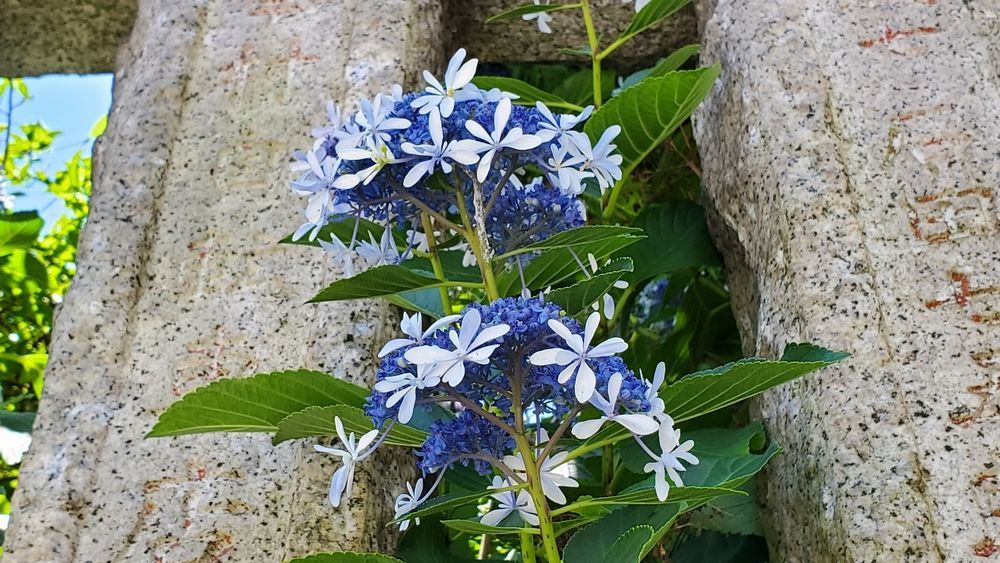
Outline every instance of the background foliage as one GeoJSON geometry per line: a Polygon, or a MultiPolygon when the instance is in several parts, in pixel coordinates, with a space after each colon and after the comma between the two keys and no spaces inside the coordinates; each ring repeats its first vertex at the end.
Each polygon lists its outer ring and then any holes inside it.
{"type": "MultiPolygon", "coordinates": [[[[26,84],[18,79],[0,78],[0,103],[4,104],[0,128],[0,152],[3,158],[0,173],[0,321],[0,388],[2,404],[0,411],[0,487],[0,514],[10,514],[10,496],[16,487],[20,457],[18,443],[27,441],[15,434],[30,433],[43,387],[43,375],[54,312],[64,296],[75,271],[75,254],[80,229],[87,215],[91,183],[91,158],[78,150],[54,173],[47,173],[40,164],[38,156],[52,148],[60,133],[39,122],[13,126],[15,110],[31,96],[26,84]],[[46,225],[38,210],[13,212],[13,203],[17,198],[39,190],[45,190],[61,202],[66,211],[53,223],[46,225]]],[[[94,138],[103,131],[104,119],[90,133],[94,138]]]]}

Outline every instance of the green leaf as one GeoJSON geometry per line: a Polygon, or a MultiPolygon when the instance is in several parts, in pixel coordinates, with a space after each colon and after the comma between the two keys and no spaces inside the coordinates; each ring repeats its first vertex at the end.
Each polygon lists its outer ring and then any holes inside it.
{"type": "Polygon", "coordinates": [[[44,222],[35,211],[24,211],[0,216],[0,256],[13,250],[31,248],[43,228],[44,222]]]}
{"type": "Polygon", "coordinates": [[[521,489],[524,485],[516,485],[497,489],[491,489],[487,491],[482,490],[470,493],[455,493],[434,497],[430,499],[418,508],[389,522],[389,524],[395,524],[405,520],[417,518],[446,511],[473,503],[477,503],[480,499],[499,492],[512,491],[521,489]]]}
{"type": "Polygon", "coordinates": [[[595,506],[618,505],[659,505],[673,503],[703,503],[718,497],[728,495],[746,495],[743,491],[718,487],[671,487],[669,494],[665,503],[658,500],[652,478],[632,486],[613,496],[583,499],[555,510],[553,514],[561,514],[569,512],[578,512],[595,506]]]}
{"type": "Polygon", "coordinates": [[[103,134],[106,129],[108,116],[104,115],[94,124],[90,131],[89,136],[91,139],[95,139],[103,134]]]}
{"type": "Polygon", "coordinates": [[[552,291],[547,295],[546,299],[561,306],[568,314],[572,316],[587,309],[593,303],[606,293],[610,291],[616,282],[633,270],[632,260],[628,258],[618,258],[603,267],[593,276],[574,285],[552,291]]]}
{"type": "Polygon", "coordinates": [[[575,248],[602,241],[644,236],[641,229],[617,225],[588,225],[560,232],[544,240],[533,243],[515,251],[510,252],[496,259],[506,258],[521,253],[569,247],[575,248]]]}
{"type": "Polygon", "coordinates": [[[457,282],[449,282],[417,273],[403,266],[397,265],[383,265],[365,271],[352,277],[335,281],[320,292],[308,302],[312,303],[386,296],[423,288],[433,288],[445,286],[457,285],[457,282]]]}
{"type": "Polygon", "coordinates": [[[831,351],[815,345],[807,343],[790,343],[785,347],[780,361],[789,362],[821,362],[834,363],[849,357],[850,353],[831,351]]]}
{"type": "Polygon", "coordinates": [[[18,412],[2,410],[0,413],[0,426],[14,432],[30,434],[37,414],[33,412],[18,412]]]}
{"type": "MultiPolygon", "coordinates": [[[[334,417],[340,417],[347,433],[353,432],[359,435],[374,429],[371,419],[359,408],[347,405],[329,405],[327,406],[313,406],[290,414],[279,422],[273,442],[276,445],[289,440],[311,437],[337,436],[334,417]]],[[[388,444],[415,448],[422,445],[427,436],[425,432],[397,422],[389,433],[385,441],[388,444]]]]}
{"type": "Polygon", "coordinates": [[[278,423],[290,414],[310,407],[343,404],[361,408],[368,394],[366,389],[323,373],[306,370],[297,370],[260,374],[245,378],[222,379],[197,389],[175,402],[163,413],[147,437],[158,437],[210,432],[272,432],[278,430],[278,423]]]}
{"type": "Polygon", "coordinates": [[[617,150],[623,156],[622,171],[626,179],[635,167],[651,152],[669,137],[694,111],[710,90],[720,71],[720,67],[716,65],[691,71],[679,71],[656,77],[649,77],[634,86],[623,91],[594,113],[586,122],[585,131],[595,143],[611,125],[620,125],[623,131],[616,139],[617,150]]]}
{"type": "Polygon", "coordinates": [[[595,554],[614,553],[614,546],[623,535],[636,526],[649,526],[652,531],[639,554],[645,554],[665,534],[676,519],[680,515],[685,504],[676,503],[665,505],[637,505],[618,508],[572,536],[567,544],[563,554],[565,563],[589,563],[595,554]]]}
{"type": "MultiPolygon", "coordinates": [[[[842,359],[844,355],[813,346],[809,354],[820,354],[822,359],[807,361],[791,361],[756,359],[745,359],[713,369],[699,372],[683,377],[660,392],[666,406],[666,410],[677,423],[726,407],[831,364],[842,359]]],[[[800,353],[801,348],[794,348],[793,354],[800,353]]]]}
{"type": "Polygon", "coordinates": [[[615,42],[617,44],[624,43],[639,33],[655,25],[661,21],[672,15],[688,4],[691,0],[651,0],[644,8],[634,15],[632,20],[629,25],[621,35],[615,42]]]}
{"type": "Polygon", "coordinates": [[[436,319],[445,316],[444,310],[440,295],[439,290],[432,288],[415,290],[383,297],[391,303],[409,311],[419,312],[430,316],[436,319]]]}
{"type": "Polygon", "coordinates": [[[457,519],[453,520],[442,520],[441,523],[447,527],[462,533],[466,533],[476,535],[486,534],[497,535],[508,535],[513,534],[526,533],[535,535],[539,534],[539,530],[535,528],[496,526],[485,525],[479,522],[478,519],[471,520],[467,519],[457,519]]]}
{"type": "Polygon", "coordinates": [[[678,48],[667,57],[659,61],[650,71],[649,76],[662,76],[680,69],[680,67],[692,57],[698,54],[700,48],[700,44],[692,44],[678,48]]]}
{"type": "Polygon", "coordinates": [[[748,496],[743,497],[737,496],[722,497],[711,501],[690,514],[688,523],[693,527],[705,530],[712,530],[729,534],[754,535],[763,535],[763,530],[761,526],[753,488],[744,486],[743,490],[748,491],[748,496]]]}
{"type": "Polygon", "coordinates": [[[315,554],[290,560],[286,563],[404,563],[403,561],[394,557],[388,555],[372,553],[337,552],[315,554]]]}
{"type": "Polygon", "coordinates": [[[473,83],[480,88],[486,90],[497,88],[503,91],[517,95],[517,99],[513,100],[516,104],[531,106],[540,101],[551,108],[557,108],[577,112],[583,111],[583,107],[567,101],[556,95],[544,91],[528,83],[514,78],[490,76],[482,76],[474,78],[473,83]]]}
{"type": "MultiPolygon", "coordinates": [[[[705,429],[682,432],[682,441],[693,440],[692,454],[699,459],[699,464],[689,466],[682,475],[685,486],[739,488],[762,469],[780,451],[780,447],[773,442],[759,453],[752,453],[753,449],[762,449],[766,438],[761,423],[755,423],[741,429],[705,429]]],[[[630,442],[621,448],[622,458],[626,468],[635,473],[641,473],[649,458],[636,443],[630,442]]],[[[653,449],[658,449],[655,437],[648,437],[643,440],[653,449]]],[[[653,487],[653,478],[649,477],[636,486],[653,487]]]]}
{"type": "Polygon", "coordinates": [[[579,7],[576,2],[571,4],[557,4],[537,5],[533,4],[520,6],[489,17],[484,22],[488,24],[500,21],[516,19],[524,15],[542,12],[550,12],[579,7]]]}
{"type": "Polygon", "coordinates": [[[735,535],[723,534],[710,531],[706,531],[699,534],[689,534],[671,554],[671,563],[763,563],[770,560],[766,542],[762,537],[756,536],[735,535]]]}
{"type": "Polygon", "coordinates": [[[629,278],[631,283],[636,284],[659,275],[669,273],[682,268],[721,265],[721,260],[708,232],[702,207],[689,202],[679,201],[647,207],[633,222],[644,231],[646,238],[622,251],[619,255],[631,257],[636,267],[629,278]]]}
{"type": "MultiPolygon", "coordinates": [[[[615,227],[594,226],[571,230],[536,244],[544,248],[546,244],[553,245],[533,258],[523,269],[525,284],[531,289],[544,289],[581,272],[580,261],[586,262],[588,254],[593,254],[598,260],[602,260],[609,255],[640,240],[642,236],[637,228],[615,227]],[[581,229],[588,229],[575,235],[572,240],[567,235],[581,229]]],[[[516,268],[512,267],[498,274],[497,281],[501,294],[506,295],[521,292],[521,278],[516,268]]]]}

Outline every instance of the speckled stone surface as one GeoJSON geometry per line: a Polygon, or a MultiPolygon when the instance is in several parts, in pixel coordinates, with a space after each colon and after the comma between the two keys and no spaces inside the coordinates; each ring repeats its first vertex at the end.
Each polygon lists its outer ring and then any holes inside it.
{"type": "Polygon", "coordinates": [[[413,465],[411,454],[387,450],[358,468],[355,492],[346,509],[333,509],[325,498],[334,463],[302,441],[273,448],[267,435],[213,435],[143,440],[159,414],[182,394],[217,378],[299,367],[321,369],[357,383],[373,376],[374,351],[389,335],[394,314],[382,303],[305,305],[308,298],[339,275],[320,251],[274,244],[297,226],[300,201],[287,190],[289,151],[309,143],[308,129],[322,123],[326,99],[348,100],[404,80],[413,82],[419,69],[440,65],[443,54],[432,39],[440,34],[441,9],[436,0],[276,1],[267,0],[141,1],[132,35],[119,54],[113,109],[107,131],[96,148],[93,208],[80,242],[77,276],[56,321],[45,390],[31,448],[24,463],[6,542],[5,563],[241,561],[277,562],[304,553],[339,549],[390,550],[393,533],[382,526],[392,516],[392,500],[413,465]]]}
{"type": "MultiPolygon", "coordinates": [[[[473,55],[487,61],[508,62],[573,60],[587,62],[579,56],[562,53],[559,49],[575,49],[587,45],[586,32],[578,9],[553,12],[552,35],[541,34],[534,21],[513,20],[484,24],[486,18],[518,6],[530,4],[531,0],[450,0],[446,25],[451,33],[453,48],[464,47],[473,55]]],[[[694,6],[688,6],[654,28],[633,39],[615,52],[614,62],[626,64],[651,61],[664,56],[677,47],[698,42],[694,6]]],[[[606,46],[626,28],[635,14],[633,4],[624,4],[619,0],[591,0],[595,22],[602,45],[606,46]]]]}
{"type": "Polygon", "coordinates": [[[28,76],[49,73],[85,73],[112,72],[115,68],[115,53],[120,43],[127,37],[136,13],[136,0],[0,0],[0,76],[28,76]]]}
{"type": "Polygon", "coordinates": [[[785,451],[767,473],[762,495],[774,561],[1000,561],[1000,288],[1000,93],[999,89],[1000,5],[995,0],[769,1],[721,0],[705,13],[703,63],[722,62],[722,78],[696,117],[711,224],[726,257],[747,353],[776,357],[786,342],[806,340],[855,354],[844,364],[765,395],[754,407],[785,451]]]}

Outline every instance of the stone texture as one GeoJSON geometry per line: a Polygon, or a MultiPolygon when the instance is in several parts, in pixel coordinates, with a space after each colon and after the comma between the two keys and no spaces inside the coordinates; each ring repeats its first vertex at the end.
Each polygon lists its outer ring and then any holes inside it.
{"type": "Polygon", "coordinates": [[[113,71],[117,47],[127,37],[136,13],[136,0],[0,0],[0,76],[26,76],[50,73],[93,73],[113,71]]]}
{"type": "MultiPolygon", "coordinates": [[[[586,33],[578,9],[553,13],[552,34],[546,35],[539,32],[535,23],[523,21],[519,19],[485,24],[485,18],[521,5],[530,4],[530,0],[450,0],[447,23],[452,35],[452,48],[464,47],[473,55],[492,62],[559,61],[563,60],[580,61],[581,57],[559,52],[564,48],[573,49],[587,45],[586,33]]],[[[664,56],[677,47],[697,42],[695,9],[689,5],[663,23],[626,44],[615,52],[614,62],[626,65],[651,61],[664,56]]],[[[596,26],[603,45],[607,45],[625,29],[635,14],[633,4],[624,4],[619,0],[591,0],[596,26]]]]}
{"type": "Polygon", "coordinates": [[[390,451],[359,468],[355,495],[346,510],[332,509],[324,498],[334,463],[301,442],[272,447],[267,435],[215,435],[143,440],[159,413],[184,393],[216,378],[306,366],[359,382],[372,376],[375,346],[389,335],[390,309],[376,303],[305,305],[305,300],[338,275],[320,252],[274,244],[297,225],[300,201],[287,190],[289,151],[310,142],[308,129],[321,123],[326,99],[348,99],[416,78],[416,70],[442,62],[437,44],[442,11],[436,0],[360,0],[347,2],[247,0],[150,0],[140,2],[133,32],[119,54],[113,107],[107,131],[96,149],[93,209],[80,242],[77,277],[56,320],[45,390],[32,445],[24,463],[4,555],[4,563],[110,561],[280,561],[307,552],[342,549],[388,550],[393,537],[383,526],[392,514],[393,485],[412,467],[412,457],[390,451]]]}
{"type": "Polygon", "coordinates": [[[705,10],[703,63],[722,62],[723,76],[695,118],[711,224],[725,255],[747,353],[776,356],[786,342],[806,340],[855,354],[842,365],[765,395],[754,408],[786,451],[769,469],[762,493],[767,528],[776,561],[997,561],[1000,530],[1000,223],[997,190],[1000,185],[999,5],[994,1],[719,0],[705,10]]]}

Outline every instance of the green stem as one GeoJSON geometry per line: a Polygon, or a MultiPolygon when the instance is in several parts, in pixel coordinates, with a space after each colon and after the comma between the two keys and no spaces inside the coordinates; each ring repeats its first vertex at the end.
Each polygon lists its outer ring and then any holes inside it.
{"type": "MultiPolygon", "coordinates": [[[[515,441],[522,458],[525,462],[525,467],[528,479],[527,488],[538,512],[540,534],[548,563],[559,563],[561,559],[556,542],[556,537],[548,504],[541,487],[540,471],[535,462],[532,446],[523,435],[515,435],[515,441]]],[[[514,408],[519,411],[518,407],[514,408]]]]}
{"type": "Polygon", "coordinates": [[[490,302],[500,299],[500,295],[491,262],[483,251],[482,246],[475,231],[474,225],[468,213],[464,196],[460,189],[456,189],[457,203],[463,223],[466,227],[460,231],[469,244],[469,247],[475,256],[482,275],[487,296],[490,302]]]}
{"type": "MultiPolygon", "coordinates": [[[[437,243],[430,215],[425,212],[421,214],[422,225],[428,242],[429,251],[429,256],[435,276],[439,279],[444,280],[445,278],[443,267],[437,249],[437,243]]],[[[444,313],[447,315],[452,313],[452,306],[449,293],[447,287],[440,287],[439,292],[444,313]]]]}
{"type": "Polygon", "coordinates": [[[590,0],[582,0],[580,4],[587,32],[592,64],[592,75],[594,95],[594,106],[599,109],[602,104],[602,93],[601,62],[599,50],[599,43],[593,21],[590,5],[590,0]]]}
{"type": "Polygon", "coordinates": [[[521,545],[521,559],[526,563],[537,563],[536,549],[532,535],[528,533],[520,533],[521,545]]]}
{"type": "Polygon", "coordinates": [[[611,190],[603,212],[603,217],[605,220],[610,219],[613,215],[616,207],[620,192],[624,185],[624,181],[620,181],[614,185],[611,190]]]}
{"type": "Polygon", "coordinates": [[[612,445],[607,445],[603,447],[602,454],[602,479],[605,496],[611,496],[612,494],[611,485],[613,477],[614,467],[614,451],[612,445]]]}

